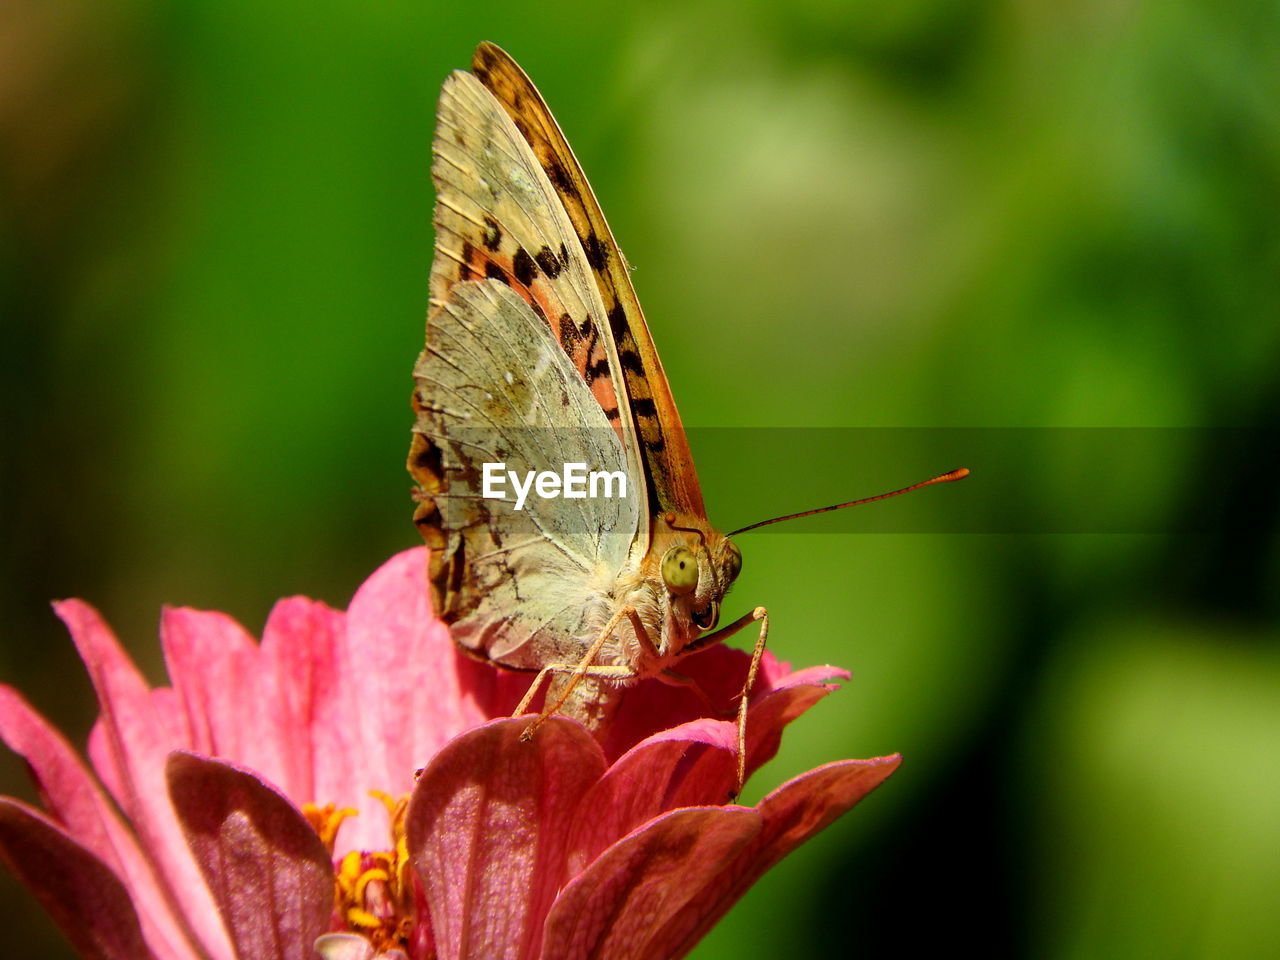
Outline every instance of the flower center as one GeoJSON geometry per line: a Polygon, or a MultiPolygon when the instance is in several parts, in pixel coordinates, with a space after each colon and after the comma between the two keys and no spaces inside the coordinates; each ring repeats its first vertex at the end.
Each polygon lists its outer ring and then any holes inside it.
{"type": "MultiPolygon", "coordinates": [[[[381,801],[387,809],[391,825],[392,849],[384,851],[350,851],[336,864],[334,895],[335,925],[365,936],[376,951],[403,950],[407,947],[416,922],[413,872],[410,867],[404,824],[408,795],[396,799],[381,791],[371,791],[371,795],[381,801]]],[[[343,821],[357,813],[354,809],[305,804],[303,813],[332,854],[337,830],[343,821]]]]}

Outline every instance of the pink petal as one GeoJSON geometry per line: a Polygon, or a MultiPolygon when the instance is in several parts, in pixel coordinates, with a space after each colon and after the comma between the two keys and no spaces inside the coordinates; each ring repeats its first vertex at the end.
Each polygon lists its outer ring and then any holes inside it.
{"type": "Polygon", "coordinates": [[[323,842],[289,801],[252,774],[221,762],[184,753],[172,754],[167,769],[170,793],[192,850],[217,903],[239,957],[260,960],[312,960],[314,942],[328,927],[333,901],[333,867],[323,842]]]}
{"type": "Polygon", "coordinates": [[[121,772],[115,764],[111,746],[103,720],[100,715],[89,732],[86,754],[99,780],[111,795],[122,807],[125,802],[126,791],[122,778],[121,772]]]}
{"type": "Polygon", "coordinates": [[[161,957],[194,957],[194,953],[166,901],[149,866],[133,838],[75,752],[58,733],[12,689],[0,686],[0,737],[27,762],[50,814],[69,835],[123,880],[133,901],[139,906],[147,940],[161,957]]]}
{"type": "Polygon", "coordinates": [[[161,618],[161,641],[174,691],[182,705],[191,734],[189,748],[204,755],[222,757],[249,767],[277,783],[283,779],[285,763],[280,736],[271,707],[257,643],[237,622],[220,612],[166,607],[161,618]]]}
{"type": "Polygon", "coordinates": [[[645,822],[677,808],[724,803],[735,784],[737,737],[734,724],[702,719],[656,735],[638,745],[609,767],[606,774],[593,785],[584,797],[569,838],[568,873],[571,877],[579,873],[606,848],[645,822]]]}
{"type": "Polygon", "coordinates": [[[266,623],[261,648],[262,669],[266,684],[265,696],[283,752],[284,771],[278,782],[295,801],[330,801],[334,794],[334,775],[347,780],[357,765],[355,761],[359,747],[349,723],[345,723],[338,692],[340,686],[336,650],[346,628],[346,615],[323,604],[299,596],[278,601],[266,623]],[[322,792],[317,792],[317,772],[323,767],[328,778],[322,792]]]}
{"type": "MultiPolygon", "coordinates": [[[[469,707],[486,720],[510,717],[535,679],[535,675],[525,672],[499,669],[464,653],[455,643],[455,667],[459,687],[469,707]]],[[[531,710],[541,708],[541,698],[540,694],[530,705],[531,710]]]]}
{"type": "Polygon", "coordinates": [[[153,698],[145,682],[96,611],[80,601],[70,600],[55,605],[55,610],[68,627],[90,675],[102,707],[103,744],[120,793],[117,797],[137,832],[143,850],[164,881],[166,894],[178,915],[187,918],[205,952],[216,960],[230,960],[232,953],[210,895],[188,850],[167,796],[164,772],[165,757],[173,749],[187,744],[173,741],[180,722],[172,715],[172,697],[153,698]]]}
{"type": "Polygon", "coordinates": [[[696,808],[678,810],[657,819],[610,848],[559,895],[549,915],[542,956],[548,960],[607,957],[611,960],[645,957],[661,958],[666,955],[654,952],[653,941],[661,936],[665,924],[720,874],[735,855],[761,831],[761,816],[754,810],[739,808],[696,808]]]}
{"type": "Polygon", "coordinates": [[[684,907],[653,935],[645,953],[624,956],[645,956],[660,960],[683,957],[756,880],[792,850],[817,833],[857,803],[895,770],[902,759],[896,755],[868,760],[849,760],[824,765],[793,779],[765,797],[757,808],[763,819],[763,830],[710,882],[703,885],[684,907]]]}
{"type": "Polygon", "coordinates": [[[47,724],[15,690],[0,685],[0,738],[16,753],[25,759],[48,811],[77,841],[115,870],[120,869],[116,841],[118,836],[133,845],[96,784],[75,753],[58,732],[47,724]]]}
{"type": "Polygon", "coordinates": [[[433,617],[426,588],[426,551],[420,548],[399,553],[374,572],[355,594],[347,614],[347,630],[338,643],[337,660],[344,687],[340,694],[346,718],[359,745],[358,766],[325,766],[325,757],[317,776],[317,800],[357,808],[361,815],[343,825],[342,846],[377,850],[388,846],[389,831],[384,807],[365,793],[373,785],[395,796],[413,789],[413,775],[451,738],[487,719],[465,696],[456,670],[457,654],[446,627],[433,617]]]}
{"type": "MultiPolygon", "coordinates": [[[[128,809],[129,799],[128,770],[120,765],[104,715],[100,714],[89,735],[87,752],[94,770],[103,784],[120,805],[128,809]]],[[[150,690],[148,697],[151,707],[151,717],[155,725],[152,731],[152,740],[163,745],[165,750],[190,744],[191,736],[185,713],[177,696],[172,689],[163,687],[150,690]]]]}
{"type": "Polygon", "coordinates": [[[468,958],[532,958],[538,955],[544,918],[564,877],[565,848],[572,820],[585,793],[604,771],[604,759],[596,742],[578,723],[555,717],[543,724],[529,742],[519,739],[531,721],[519,718],[494,721],[461,735],[439,752],[422,774],[408,811],[407,831],[412,860],[423,885],[439,954],[445,960],[468,958]]]}
{"type": "Polygon", "coordinates": [[[134,905],[120,879],[101,860],[37,812],[9,798],[0,798],[0,857],[35,895],[82,957],[94,960],[147,960],[154,957],[142,935],[134,905]]]}

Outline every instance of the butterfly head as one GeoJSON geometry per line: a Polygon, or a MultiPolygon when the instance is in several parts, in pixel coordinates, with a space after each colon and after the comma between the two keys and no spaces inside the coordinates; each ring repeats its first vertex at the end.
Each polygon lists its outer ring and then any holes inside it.
{"type": "Polygon", "coordinates": [[[721,602],[740,572],[742,564],[741,553],[732,541],[712,529],[673,526],[670,539],[661,552],[658,572],[667,601],[665,605],[669,624],[678,638],[678,645],[683,646],[701,633],[715,628],[719,619],[721,602]]]}

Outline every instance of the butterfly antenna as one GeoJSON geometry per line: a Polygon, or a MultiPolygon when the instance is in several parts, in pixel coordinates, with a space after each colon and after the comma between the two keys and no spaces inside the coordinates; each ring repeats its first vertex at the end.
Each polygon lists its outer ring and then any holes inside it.
{"type": "Polygon", "coordinates": [[[676,524],[677,516],[673,513],[668,513],[663,515],[663,519],[672,530],[692,532],[698,536],[704,548],[707,546],[707,540],[705,534],[700,528],[684,526],[676,524]]]}
{"type": "Polygon", "coordinates": [[[934,484],[958,481],[969,475],[969,469],[963,467],[894,491],[851,501],[774,518],[755,523],[731,532],[728,536],[733,537],[741,533],[772,524],[886,499],[910,492],[934,484]]]}

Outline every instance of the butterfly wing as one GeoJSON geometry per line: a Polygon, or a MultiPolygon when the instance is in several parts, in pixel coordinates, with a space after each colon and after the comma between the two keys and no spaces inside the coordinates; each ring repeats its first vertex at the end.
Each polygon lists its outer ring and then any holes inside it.
{"type": "MultiPolygon", "coordinates": [[[[501,281],[522,297],[551,330],[554,338],[617,431],[628,457],[628,473],[642,489],[644,472],[633,422],[618,411],[626,406],[626,394],[617,351],[604,319],[605,309],[575,233],[551,183],[516,126],[487,89],[473,75],[458,70],[446,80],[441,94],[434,144],[433,179],[438,193],[435,213],[436,253],[431,276],[432,310],[445,300],[456,283],[485,278],[501,281]]],[[[642,518],[642,536],[647,536],[647,518],[642,518]]]]}
{"type": "Polygon", "coordinates": [[[526,670],[580,656],[581,641],[609,617],[612,591],[622,573],[639,525],[641,497],[633,487],[626,497],[542,498],[531,494],[517,511],[509,484],[504,499],[482,498],[484,462],[503,462],[521,478],[529,471],[559,470],[564,463],[584,463],[592,471],[626,471],[626,461],[621,442],[590,389],[546,323],[521,296],[499,280],[455,283],[428,324],[426,346],[416,366],[414,449],[430,476],[418,511],[435,537],[432,578],[438,608],[449,612],[454,640],[493,661],[526,670]]]}
{"type": "Polygon", "coordinates": [[[650,499],[649,510],[654,515],[673,512],[687,520],[705,520],[705,510],[687,438],[625,264],[601,210],[574,155],[543,99],[522,69],[503,50],[488,42],[478,45],[473,58],[472,70],[514,123],[556,193],[595,282],[621,366],[625,398],[640,445],[650,499]]]}

